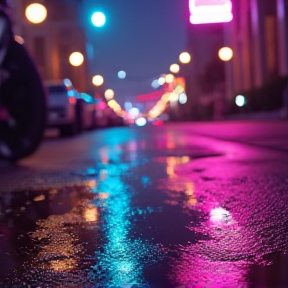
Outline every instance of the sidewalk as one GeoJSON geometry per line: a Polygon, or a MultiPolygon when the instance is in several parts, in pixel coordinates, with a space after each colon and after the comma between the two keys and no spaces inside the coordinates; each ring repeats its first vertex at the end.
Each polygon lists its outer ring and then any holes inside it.
{"type": "Polygon", "coordinates": [[[279,109],[281,110],[271,111],[266,111],[247,113],[243,113],[228,115],[226,117],[227,120],[268,120],[287,119],[288,121],[288,111],[283,110],[285,109],[279,109]]]}

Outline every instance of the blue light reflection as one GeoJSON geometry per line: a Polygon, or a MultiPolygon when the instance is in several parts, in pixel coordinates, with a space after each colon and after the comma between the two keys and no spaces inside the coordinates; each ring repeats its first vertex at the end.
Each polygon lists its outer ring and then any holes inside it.
{"type": "Polygon", "coordinates": [[[132,206],[133,189],[123,181],[121,176],[131,169],[132,163],[123,165],[107,165],[107,176],[104,181],[100,181],[97,191],[109,191],[109,197],[105,198],[105,203],[103,206],[103,199],[94,201],[94,204],[102,210],[101,216],[102,220],[100,228],[104,233],[103,245],[103,249],[96,252],[96,264],[93,268],[93,272],[94,276],[100,283],[112,285],[116,287],[131,287],[131,285],[140,285],[145,288],[147,284],[143,275],[144,267],[156,260],[153,252],[156,248],[151,244],[138,238],[133,238],[132,231],[133,225],[135,218],[135,214],[140,215],[146,213],[152,213],[153,209],[149,207],[144,211],[138,208],[132,206]]]}

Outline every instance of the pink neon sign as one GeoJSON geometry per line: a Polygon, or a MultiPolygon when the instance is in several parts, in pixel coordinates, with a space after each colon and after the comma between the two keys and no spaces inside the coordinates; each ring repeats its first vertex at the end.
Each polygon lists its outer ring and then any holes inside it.
{"type": "Polygon", "coordinates": [[[231,0],[190,0],[189,4],[190,12],[190,21],[192,24],[215,23],[229,22],[233,19],[232,10],[232,5],[231,0]]]}

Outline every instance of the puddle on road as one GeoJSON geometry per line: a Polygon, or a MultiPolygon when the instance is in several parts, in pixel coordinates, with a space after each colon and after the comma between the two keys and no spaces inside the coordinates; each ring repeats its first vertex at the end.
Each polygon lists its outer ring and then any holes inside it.
{"type": "Polygon", "coordinates": [[[277,288],[288,286],[286,273],[288,265],[287,246],[288,241],[287,214],[287,196],[283,195],[282,201],[269,203],[264,193],[251,193],[251,203],[246,203],[241,195],[235,189],[240,187],[242,183],[232,183],[229,191],[217,198],[217,193],[210,192],[220,188],[215,184],[216,178],[204,176],[206,167],[190,167],[190,157],[176,157],[170,156],[118,164],[104,159],[102,163],[88,169],[84,173],[87,177],[86,185],[65,187],[40,191],[22,191],[18,193],[0,194],[0,287],[7,287],[127,287],[136,288],[153,287],[157,288],[182,287],[218,287],[227,288],[246,287],[277,288]],[[185,165],[189,165],[190,176],[176,169],[185,165]]]}

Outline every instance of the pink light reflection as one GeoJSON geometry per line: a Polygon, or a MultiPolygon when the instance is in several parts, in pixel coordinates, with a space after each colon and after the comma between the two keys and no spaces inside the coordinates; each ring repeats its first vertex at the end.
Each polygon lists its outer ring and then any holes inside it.
{"type": "Polygon", "coordinates": [[[210,0],[190,0],[189,5],[191,15],[190,17],[190,21],[192,24],[211,23],[216,23],[229,22],[233,19],[232,10],[232,5],[231,0],[224,0],[220,1],[210,0]]]}

